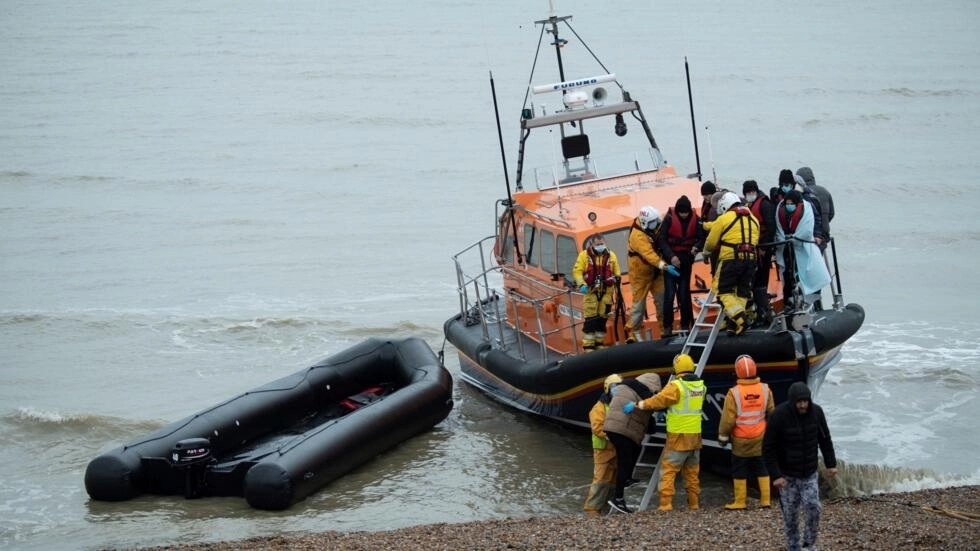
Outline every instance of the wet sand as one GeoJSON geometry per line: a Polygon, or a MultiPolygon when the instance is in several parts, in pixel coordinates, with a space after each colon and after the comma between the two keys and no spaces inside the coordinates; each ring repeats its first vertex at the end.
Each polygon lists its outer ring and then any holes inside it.
{"type": "MultiPolygon", "coordinates": [[[[646,511],[629,515],[533,517],[450,524],[434,524],[380,532],[327,532],[304,535],[273,536],[234,541],[157,547],[152,549],[226,551],[243,549],[304,550],[338,549],[357,550],[471,549],[476,550],[539,549],[656,549],[687,550],[730,549],[773,550],[785,548],[778,506],[761,510],[750,495],[748,510],[727,512],[718,504],[707,504],[699,511],[687,511],[679,494],[672,512],[646,511]]],[[[980,550],[980,485],[912,492],[825,500],[818,545],[821,550],[889,549],[917,549],[980,550]]]]}

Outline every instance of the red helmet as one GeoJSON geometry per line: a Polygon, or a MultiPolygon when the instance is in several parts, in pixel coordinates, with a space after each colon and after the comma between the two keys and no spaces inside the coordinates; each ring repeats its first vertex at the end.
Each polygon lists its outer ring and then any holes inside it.
{"type": "Polygon", "coordinates": [[[738,378],[747,379],[756,377],[757,371],[756,364],[752,357],[746,354],[743,354],[737,358],[734,365],[736,374],[738,378]]]}

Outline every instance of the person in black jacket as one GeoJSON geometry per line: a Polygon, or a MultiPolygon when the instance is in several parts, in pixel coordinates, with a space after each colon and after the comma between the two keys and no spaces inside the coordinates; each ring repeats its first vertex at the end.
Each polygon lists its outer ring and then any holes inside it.
{"type": "Polygon", "coordinates": [[[758,184],[755,180],[746,180],[742,186],[744,201],[744,205],[748,207],[759,223],[760,227],[759,246],[757,250],[757,267],[752,284],[752,292],[755,309],[755,318],[753,326],[760,327],[766,327],[771,323],[772,319],[768,289],[773,251],[773,246],[762,246],[774,242],[776,229],[775,206],[767,195],[760,192],[758,184]]]}
{"type": "Polygon", "coordinates": [[[662,258],[680,271],[679,277],[669,276],[665,278],[665,288],[662,313],[659,313],[662,321],[662,338],[669,338],[673,335],[674,307],[675,297],[680,314],[680,330],[691,330],[694,320],[690,289],[694,260],[694,250],[702,249],[705,237],[700,218],[693,213],[691,201],[686,195],[682,195],[664,217],[657,243],[657,248],[662,258]]]}
{"type": "Polygon", "coordinates": [[[803,549],[811,549],[815,547],[822,507],[819,498],[817,449],[822,453],[828,476],[836,475],[836,459],[832,440],[822,408],[811,401],[811,392],[804,382],[795,382],[789,388],[786,402],[778,405],[769,416],[763,442],[763,453],[767,469],[773,481],[773,486],[779,490],[784,529],[788,551],[800,551],[799,514],[801,506],[804,511],[803,549]]]}

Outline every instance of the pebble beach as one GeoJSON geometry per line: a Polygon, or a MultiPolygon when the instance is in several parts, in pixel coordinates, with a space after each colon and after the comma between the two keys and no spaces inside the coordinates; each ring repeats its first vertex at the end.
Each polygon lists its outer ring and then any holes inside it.
{"type": "MultiPolygon", "coordinates": [[[[735,549],[768,550],[785,549],[778,506],[762,510],[750,496],[749,508],[743,511],[725,511],[720,503],[704,503],[699,511],[686,511],[681,495],[675,497],[675,510],[670,512],[649,511],[593,517],[584,515],[518,518],[452,524],[445,523],[374,532],[329,532],[270,536],[234,541],[156,547],[151,549],[188,551],[273,550],[310,550],[333,549],[356,550],[445,550],[576,549],[609,550],[663,549],[680,550],[735,549]]],[[[980,550],[980,486],[963,486],[904,493],[825,499],[818,546],[821,550],[939,550],[980,550]]]]}

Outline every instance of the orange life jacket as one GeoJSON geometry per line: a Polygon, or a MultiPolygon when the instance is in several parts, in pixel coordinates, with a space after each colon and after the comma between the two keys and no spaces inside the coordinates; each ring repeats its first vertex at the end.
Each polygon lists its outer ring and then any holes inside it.
{"type": "Polygon", "coordinates": [[[766,410],[768,405],[769,387],[760,381],[750,385],[737,384],[733,389],[733,395],[736,405],[736,423],[732,435],[739,438],[748,439],[760,437],[764,434],[766,427],[766,410]]]}

